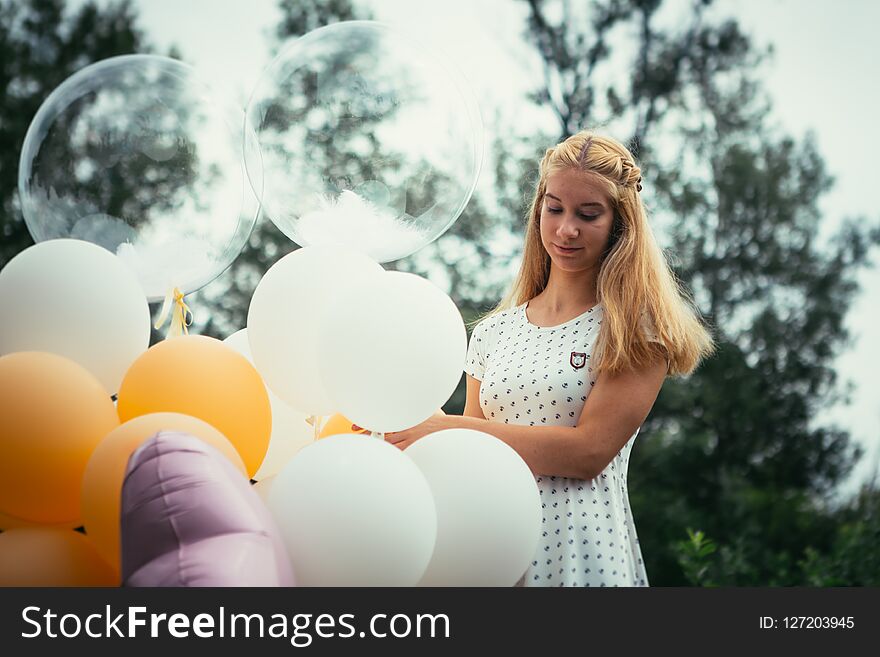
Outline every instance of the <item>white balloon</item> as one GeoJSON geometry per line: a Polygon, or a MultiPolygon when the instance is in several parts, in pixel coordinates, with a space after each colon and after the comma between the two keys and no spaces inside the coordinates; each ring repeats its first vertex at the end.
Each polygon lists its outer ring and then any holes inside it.
{"type": "MultiPolygon", "coordinates": [[[[267,387],[272,413],[272,432],[266,454],[258,471],[253,475],[253,479],[258,481],[277,474],[300,449],[313,442],[315,438],[314,426],[308,423],[308,416],[285,403],[267,387]]],[[[253,360],[248,341],[247,329],[242,329],[223,339],[226,344],[244,356],[253,364],[253,360]]]]}
{"type": "Polygon", "coordinates": [[[268,505],[268,499],[275,477],[274,475],[263,478],[257,481],[253,485],[253,489],[258,495],[260,497],[264,504],[268,505]]]}
{"type": "Polygon", "coordinates": [[[269,508],[281,530],[299,584],[305,586],[415,586],[421,578],[433,552],[437,528],[433,497],[427,482],[418,467],[397,448],[381,440],[361,435],[346,434],[328,437],[301,450],[274,479],[269,494],[269,508]]]}
{"type": "Polygon", "coordinates": [[[4,316],[0,326],[0,355],[22,351],[41,351],[54,353],[75,361],[90,371],[103,385],[109,394],[115,394],[128,367],[149,345],[151,320],[146,296],[134,274],[114,255],[105,249],[85,241],[69,239],[58,239],[38,243],[17,254],[0,273],[0,307],[4,316]]]}
{"type": "Polygon", "coordinates": [[[444,292],[424,278],[409,273],[388,272],[378,280],[361,281],[343,291],[327,310],[318,346],[321,364],[321,381],[336,410],[360,426],[379,432],[399,431],[415,426],[435,413],[450,397],[461,379],[467,347],[466,332],[462,318],[454,303],[444,292]]]}
{"type": "MultiPolygon", "coordinates": [[[[381,276],[384,271],[380,265],[366,256],[345,247],[304,247],[283,257],[266,272],[252,296],[247,319],[248,338],[255,366],[271,390],[289,405],[311,415],[326,415],[337,411],[320,384],[319,368],[323,367],[316,346],[325,305],[349,285],[381,276]]],[[[348,321],[357,323],[358,317],[352,316],[348,321]]]]}
{"type": "Polygon", "coordinates": [[[468,429],[450,429],[433,433],[413,443],[404,453],[412,459],[426,477],[434,497],[437,513],[437,538],[435,550],[419,586],[513,586],[525,571],[534,557],[542,522],[540,495],[533,474],[517,452],[502,441],[486,433],[468,429]]]}

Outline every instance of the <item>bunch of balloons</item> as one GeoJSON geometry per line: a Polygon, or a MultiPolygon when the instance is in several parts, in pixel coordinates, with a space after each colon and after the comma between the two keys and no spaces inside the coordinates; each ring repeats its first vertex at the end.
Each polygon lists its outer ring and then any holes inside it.
{"type": "Polygon", "coordinates": [[[130,454],[146,439],[160,430],[181,430],[211,443],[238,465],[242,473],[254,474],[263,460],[271,432],[271,409],[263,380],[248,360],[218,340],[201,336],[182,336],[149,347],[150,319],[146,296],[134,273],[119,258],[98,246],[80,240],[60,239],[38,243],[16,256],[0,273],[0,303],[13,310],[0,324],[0,525],[3,530],[4,559],[16,564],[14,582],[34,575],[39,583],[43,565],[33,560],[29,546],[43,540],[55,550],[72,550],[90,557],[71,558],[67,580],[56,572],[57,584],[82,583],[80,566],[95,574],[92,564],[99,560],[118,582],[120,557],[119,526],[121,483],[130,454]],[[85,538],[71,539],[66,533],[74,527],[85,527],[85,538]],[[18,529],[28,529],[28,541],[15,539],[18,529]]]}
{"type": "Polygon", "coordinates": [[[254,481],[269,510],[258,522],[276,522],[299,585],[513,585],[529,564],[540,527],[540,504],[533,476],[514,450],[486,433],[461,430],[434,433],[403,452],[382,440],[383,434],[414,427],[439,411],[460,382],[467,336],[460,313],[448,295],[421,276],[382,269],[380,263],[405,257],[438,238],[460,215],[474,190],[483,155],[479,111],[463,80],[441,59],[382,24],[358,20],[318,29],[284,47],[259,80],[245,111],[223,100],[181,62],[152,55],[118,57],[86,67],[61,84],[44,102],[31,124],[22,150],[19,183],[22,213],[37,244],[17,255],[0,275],[0,438],[0,584],[105,585],[119,582],[122,563],[120,517],[143,517],[124,507],[123,485],[144,441],[169,432],[198,438],[229,460],[221,476],[254,481]],[[222,340],[186,334],[188,308],[182,298],[222,274],[242,250],[261,211],[302,248],[282,257],[262,276],[249,305],[246,327],[222,340]],[[150,347],[150,303],[165,299],[160,319],[173,315],[173,337],[150,347]]]}

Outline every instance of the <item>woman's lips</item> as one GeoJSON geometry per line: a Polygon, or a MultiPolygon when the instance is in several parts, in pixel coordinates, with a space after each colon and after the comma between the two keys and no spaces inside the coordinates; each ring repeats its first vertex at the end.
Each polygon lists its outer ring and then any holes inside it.
{"type": "Polygon", "coordinates": [[[555,249],[560,253],[564,255],[569,255],[578,251],[583,247],[574,247],[568,248],[564,247],[554,244],[555,249]]]}

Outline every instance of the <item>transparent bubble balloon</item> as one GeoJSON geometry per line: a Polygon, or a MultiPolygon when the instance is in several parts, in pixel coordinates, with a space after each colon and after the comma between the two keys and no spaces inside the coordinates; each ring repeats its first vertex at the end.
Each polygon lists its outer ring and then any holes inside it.
{"type": "Polygon", "coordinates": [[[482,122],[474,96],[461,74],[442,57],[386,25],[370,21],[350,21],[319,28],[287,44],[259,79],[247,108],[247,121],[257,136],[259,150],[246,153],[247,171],[254,171],[255,190],[262,186],[263,211],[285,234],[300,245],[342,244],[361,251],[382,263],[408,256],[440,236],[461,215],[476,185],[483,156],[482,122]]]}
{"type": "MultiPolygon", "coordinates": [[[[37,242],[57,238],[77,238],[97,244],[120,256],[135,272],[149,300],[160,300],[175,286],[186,294],[203,286],[223,272],[241,252],[259,213],[259,204],[245,169],[243,149],[256,147],[255,135],[246,133],[243,110],[229,103],[200,80],[192,67],[171,58],[149,55],[131,55],[108,59],[84,68],[58,86],[43,103],[28,129],[20,159],[19,186],[22,212],[31,235],[37,242]]],[[[259,187],[261,176],[258,159],[250,164],[250,179],[259,187]]]]}

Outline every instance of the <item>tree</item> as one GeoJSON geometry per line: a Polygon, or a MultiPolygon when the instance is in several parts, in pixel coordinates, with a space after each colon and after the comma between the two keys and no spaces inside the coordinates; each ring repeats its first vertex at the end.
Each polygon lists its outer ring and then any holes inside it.
{"type": "Polygon", "coordinates": [[[837,528],[830,549],[823,553],[812,547],[805,549],[805,557],[801,565],[805,574],[805,583],[814,586],[877,586],[880,581],[880,557],[876,548],[880,535],[880,491],[875,482],[864,486],[855,498],[843,508],[836,512],[834,520],[837,528]]]}
{"type": "Polygon", "coordinates": [[[129,1],[115,3],[102,8],[90,1],[73,14],[67,15],[64,0],[28,0],[24,2],[0,0],[0,88],[5,90],[4,102],[0,106],[0,240],[0,269],[16,254],[33,243],[22,218],[17,200],[18,159],[28,127],[37,110],[51,91],[72,74],[90,63],[118,55],[147,51],[147,46],[141,32],[136,26],[134,14],[129,1]]]}
{"type": "Polygon", "coordinates": [[[647,192],[667,223],[676,273],[691,291],[717,337],[719,351],[688,380],[669,380],[664,387],[631,462],[632,501],[649,572],[655,584],[685,584],[680,545],[689,527],[700,530],[717,544],[715,582],[728,585],[803,584],[805,554],[823,554],[835,540],[835,518],[823,512],[822,499],[849,470],[858,456],[845,430],[815,426],[815,414],[839,394],[832,360],[848,342],[843,322],[857,288],[855,278],[880,234],[859,222],[846,222],[829,248],[814,240],[822,218],[817,201],[832,184],[811,138],[798,142],[771,126],[770,107],[755,77],[762,57],[733,20],[709,23],[704,16],[708,2],[696,2],[680,28],[654,28],[660,0],[589,3],[589,22],[573,20],[566,2],[558,22],[550,20],[550,2],[527,0],[530,8],[528,36],[544,62],[545,84],[533,97],[554,107],[563,135],[590,125],[629,126],[630,143],[654,188],[647,192]],[[627,78],[611,75],[614,30],[626,25],[638,34],[627,78]]]}

